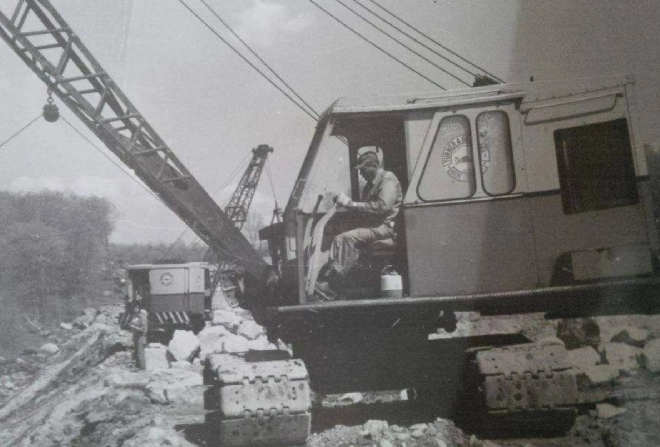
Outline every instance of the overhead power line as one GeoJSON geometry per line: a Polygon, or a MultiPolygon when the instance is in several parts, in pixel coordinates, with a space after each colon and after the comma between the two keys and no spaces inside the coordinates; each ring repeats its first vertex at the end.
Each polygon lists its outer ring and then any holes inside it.
{"type": "Polygon", "coordinates": [[[219,39],[235,53],[256,71],[274,87],[284,95],[309,117],[316,121],[318,120],[313,113],[306,109],[303,105],[299,103],[288,93],[271,79],[252,62],[247,58],[228,41],[224,38],[207,22],[188,5],[183,0],[179,0],[180,3],[208,29],[219,39]]]}
{"type": "Polygon", "coordinates": [[[294,96],[300,100],[316,117],[318,121],[319,113],[295,91],[269,64],[238,35],[226,21],[222,19],[218,13],[204,0],[200,0],[209,10],[230,32],[233,35],[249,50],[251,54],[255,56],[274,76],[292,92],[294,96]]]}
{"type": "Polygon", "coordinates": [[[459,82],[467,86],[471,85],[470,83],[465,81],[449,71],[429,59],[400,40],[377,25],[341,0],[334,0],[367,23],[414,54],[422,59],[434,67],[440,70],[459,82]]]}
{"type": "Polygon", "coordinates": [[[411,66],[402,61],[395,56],[372,41],[345,23],[340,19],[314,1],[315,0],[309,0],[312,4],[346,28],[354,34],[374,47],[411,71],[434,85],[443,90],[447,89],[432,79],[426,76],[411,66]]]}
{"type": "MultiPolygon", "coordinates": [[[[446,51],[448,52],[462,61],[474,67],[495,80],[501,83],[505,82],[500,78],[485,69],[463,57],[459,54],[426,34],[408,22],[402,19],[374,0],[367,0],[380,9],[384,11],[391,16],[408,27],[446,51]]],[[[353,0],[358,4],[372,13],[396,29],[404,33],[404,32],[381,16],[362,5],[358,0],[353,0]]]]}

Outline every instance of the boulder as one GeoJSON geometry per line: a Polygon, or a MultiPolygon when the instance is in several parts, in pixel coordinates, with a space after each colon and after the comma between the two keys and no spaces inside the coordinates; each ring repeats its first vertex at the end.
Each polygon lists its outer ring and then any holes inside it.
{"type": "Polygon", "coordinates": [[[73,329],[73,325],[69,323],[65,323],[63,322],[58,326],[62,329],[67,330],[71,330],[73,329]]]}
{"type": "Polygon", "coordinates": [[[362,393],[357,392],[353,392],[351,393],[347,393],[343,395],[342,396],[340,400],[345,403],[350,404],[356,404],[362,401],[364,397],[363,397],[362,393]]]}
{"type": "Polygon", "coordinates": [[[242,322],[242,318],[237,315],[237,314],[230,310],[219,309],[214,311],[213,314],[212,325],[217,326],[223,326],[230,331],[235,332],[242,322]]]}
{"type": "Polygon", "coordinates": [[[168,348],[171,355],[177,361],[190,361],[195,357],[198,352],[200,347],[200,343],[198,338],[192,331],[176,330],[171,341],[170,342],[168,348]]]}
{"type": "Polygon", "coordinates": [[[614,335],[610,340],[611,342],[624,343],[632,346],[639,347],[643,347],[649,335],[649,331],[648,330],[631,327],[628,327],[617,330],[614,335]]]}
{"type": "Polygon", "coordinates": [[[571,365],[576,369],[580,371],[584,371],[600,362],[601,358],[599,353],[591,346],[585,346],[580,348],[574,349],[567,352],[568,356],[568,360],[571,365]]]}
{"type": "Polygon", "coordinates": [[[660,339],[655,339],[646,343],[646,344],[643,350],[643,355],[645,362],[646,369],[650,371],[655,373],[660,372],[660,339]]]}
{"type": "Polygon", "coordinates": [[[222,346],[222,353],[235,353],[246,352],[250,349],[249,346],[248,341],[244,338],[237,335],[230,334],[229,336],[225,337],[221,340],[222,346]]]}
{"type": "Polygon", "coordinates": [[[86,315],[94,317],[98,314],[98,310],[95,308],[91,308],[85,308],[83,311],[83,315],[86,315]]]}
{"type": "Polygon", "coordinates": [[[124,447],[159,447],[163,446],[176,447],[193,447],[195,446],[186,440],[184,434],[178,431],[173,427],[164,421],[160,420],[156,420],[150,425],[142,428],[133,436],[132,436],[120,444],[124,447]]]}
{"type": "Polygon", "coordinates": [[[73,326],[80,329],[85,329],[91,325],[94,320],[95,316],[86,314],[76,318],[73,322],[73,326]]]}
{"type": "Polygon", "coordinates": [[[106,387],[119,388],[141,389],[146,387],[150,380],[151,374],[150,372],[142,371],[136,372],[124,372],[110,375],[106,377],[104,383],[106,387]]]}
{"type": "Polygon", "coordinates": [[[374,440],[380,440],[388,429],[389,425],[387,421],[377,420],[369,420],[364,424],[363,429],[369,433],[369,437],[374,440]]]}
{"type": "Polygon", "coordinates": [[[198,334],[198,338],[200,343],[200,349],[203,351],[213,351],[218,345],[218,341],[224,337],[232,334],[223,326],[209,326],[204,329],[198,334]]]}
{"type": "Polygon", "coordinates": [[[150,343],[145,349],[145,362],[146,370],[151,370],[167,368],[170,366],[168,358],[168,348],[162,344],[156,343],[150,343]]]}
{"type": "Polygon", "coordinates": [[[60,349],[56,344],[52,343],[46,343],[40,347],[38,351],[42,353],[52,355],[57,353],[61,350],[60,349]]]}
{"type": "Polygon", "coordinates": [[[193,370],[193,364],[187,361],[179,361],[175,362],[171,362],[170,367],[174,369],[193,370]]]}
{"type": "Polygon", "coordinates": [[[610,382],[617,379],[620,375],[619,368],[614,365],[594,365],[582,370],[582,373],[584,373],[588,379],[591,385],[597,385],[605,383],[610,382]]]}
{"type": "Polygon", "coordinates": [[[276,350],[279,348],[275,345],[270,343],[265,336],[261,336],[255,340],[248,340],[248,348],[251,350],[276,350]]]}
{"type": "Polygon", "coordinates": [[[597,346],[600,341],[600,328],[597,322],[593,318],[566,319],[559,321],[557,328],[557,337],[564,342],[566,348],[570,350],[585,346],[597,346]]]}
{"type": "Polygon", "coordinates": [[[607,403],[603,403],[601,404],[597,404],[596,408],[599,419],[606,419],[611,418],[626,412],[626,408],[619,408],[607,403]]]}
{"type": "Polygon", "coordinates": [[[411,434],[413,438],[421,438],[424,434],[423,430],[419,430],[413,430],[411,434]]]}
{"type": "Polygon", "coordinates": [[[641,349],[622,343],[606,343],[604,347],[607,361],[611,365],[616,367],[622,371],[630,371],[639,368],[639,365],[637,360],[637,356],[641,355],[641,349]]]}
{"type": "Polygon", "coordinates": [[[263,335],[264,335],[264,328],[252,320],[244,320],[240,325],[237,330],[237,334],[242,336],[250,340],[254,340],[263,335]]]}
{"type": "Polygon", "coordinates": [[[195,405],[199,404],[200,408],[203,406],[203,396],[202,375],[197,372],[181,369],[167,369],[153,372],[149,382],[146,386],[147,397],[154,403],[163,404],[182,404],[195,405]]]}

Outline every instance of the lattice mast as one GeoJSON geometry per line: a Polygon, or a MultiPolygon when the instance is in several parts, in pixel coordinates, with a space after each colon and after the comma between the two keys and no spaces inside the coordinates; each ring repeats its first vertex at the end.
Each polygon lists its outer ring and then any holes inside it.
{"type": "Polygon", "coordinates": [[[237,228],[241,229],[247,219],[247,215],[257,187],[269,153],[273,152],[273,148],[267,145],[260,145],[252,150],[253,156],[228,204],[225,209],[227,216],[233,221],[237,228]]]}
{"type": "Polygon", "coordinates": [[[123,162],[224,261],[243,267],[251,276],[261,279],[265,273],[266,264],[229,217],[224,213],[116,84],[48,0],[3,0],[0,6],[0,36],[66,106],[123,162]]]}

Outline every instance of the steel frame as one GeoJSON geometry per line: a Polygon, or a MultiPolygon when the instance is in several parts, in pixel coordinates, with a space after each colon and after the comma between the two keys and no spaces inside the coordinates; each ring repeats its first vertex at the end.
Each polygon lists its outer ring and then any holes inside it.
{"type": "Polygon", "coordinates": [[[171,209],[224,261],[240,265],[255,278],[262,278],[266,264],[228,217],[218,206],[112,79],[48,0],[15,0],[13,8],[0,8],[0,36],[23,61],[74,114],[171,209]],[[34,30],[26,30],[26,24],[36,21],[42,28],[34,30]],[[2,11],[11,10],[9,15],[2,11]]]}

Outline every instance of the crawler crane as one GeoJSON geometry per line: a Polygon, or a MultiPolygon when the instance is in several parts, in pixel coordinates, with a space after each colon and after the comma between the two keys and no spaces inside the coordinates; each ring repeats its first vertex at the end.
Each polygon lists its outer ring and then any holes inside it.
{"type": "Polygon", "coordinates": [[[283,221],[261,230],[279,264],[271,270],[86,49],[48,0],[17,0],[0,8],[0,36],[75,114],[218,254],[243,269],[239,299],[267,329],[269,337],[291,343],[294,357],[275,359],[248,353],[244,356],[212,355],[204,377],[212,387],[207,400],[208,424],[224,445],[265,445],[303,442],[309,434],[312,410],[311,390],[321,394],[376,390],[415,389],[423,400],[456,407],[466,402],[480,406],[486,415],[518,417],[533,416],[570,423],[576,405],[604,398],[580,389],[562,343],[532,343],[514,330],[454,331],[453,314],[474,311],[483,315],[517,315],[538,312],[569,317],[621,313],[658,313],[658,238],[654,222],[645,156],[636,134],[632,76],[564,82],[504,84],[438,93],[338,100],[323,114],[286,207],[283,221]],[[381,154],[384,168],[395,173],[406,192],[396,238],[366,247],[358,268],[336,301],[320,301],[314,292],[320,268],[328,258],[328,243],[337,233],[365,224],[332,201],[340,191],[358,201],[361,182],[354,167],[358,154],[367,149],[381,154]],[[403,277],[402,298],[383,298],[378,286],[382,267],[394,265],[403,277]],[[40,25],[32,31],[23,27],[31,18],[40,25]],[[36,36],[49,36],[49,43],[35,43],[36,36]]]}

